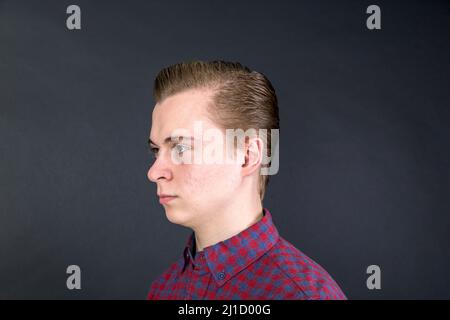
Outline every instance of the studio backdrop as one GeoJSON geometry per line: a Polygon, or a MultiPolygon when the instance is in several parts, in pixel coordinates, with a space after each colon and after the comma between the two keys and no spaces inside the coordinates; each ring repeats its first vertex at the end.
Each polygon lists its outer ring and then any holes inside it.
{"type": "Polygon", "coordinates": [[[278,95],[280,115],[279,173],[271,176],[264,202],[283,237],[320,264],[332,275],[349,299],[450,299],[450,272],[450,3],[446,1],[141,1],[20,1],[0,0],[0,299],[145,299],[152,281],[181,255],[190,230],[170,223],[156,197],[156,185],[146,178],[152,159],[147,148],[153,107],[152,86],[158,70],[178,62],[196,60],[235,60],[268,76],[278,95]],[[70,288],[67,280],[75,271],[80,272],[81,288],[70,288]]]}

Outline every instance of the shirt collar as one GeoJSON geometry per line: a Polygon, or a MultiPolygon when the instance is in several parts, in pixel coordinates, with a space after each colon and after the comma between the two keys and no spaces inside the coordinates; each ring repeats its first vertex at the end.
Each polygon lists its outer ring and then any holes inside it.
{"type": "Polygon", "coordinates": [[[263,217],[256,223],[234,236],[211,246],[205,248],[194,256],[195,246],[195,235],[193,231],[190,236],[185,247],[184,254],[184,271],[189,262],[192,262],[193,267],[202,270],[209,269],[218,286],[221,286],[235,275],[244,269],[273,247],[278,240],[279,236],[278,232],[272,220],[272,217],[268,209],[263,208],[263,217]]]}

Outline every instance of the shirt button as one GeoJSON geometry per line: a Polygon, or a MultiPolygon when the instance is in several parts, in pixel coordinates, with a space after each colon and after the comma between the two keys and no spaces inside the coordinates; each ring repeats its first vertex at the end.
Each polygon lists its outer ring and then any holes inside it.
{"type": "Polygon", "coordinates": [[[223,280],[225,277],[225,272],[219,272],[217,276],[217,277],[219,280],[223,280]]]}

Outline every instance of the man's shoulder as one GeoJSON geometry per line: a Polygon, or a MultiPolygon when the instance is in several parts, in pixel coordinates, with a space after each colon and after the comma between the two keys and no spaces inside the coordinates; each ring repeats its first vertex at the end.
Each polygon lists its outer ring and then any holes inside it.
{"type": "Polygon", "coordinates": [[[184,259],[180,258],[178,260],[170,264],[155,280],[156,281],[161,281],[166,282],[168,281],[175,276],[181,270],[183,263],[182,264],[183,260],[184,259]]]}
{"type": "Polygon", "coordinates": [[[346,299],[344,294],[334,280],[325,269],[289,242],[280,236],[277,242],[268,253],[270,259],[275,265],[284,275],[287,280],[288,285],[284,287],[284,291],[292,298],[298,297],[304,299],[346,299]]]}

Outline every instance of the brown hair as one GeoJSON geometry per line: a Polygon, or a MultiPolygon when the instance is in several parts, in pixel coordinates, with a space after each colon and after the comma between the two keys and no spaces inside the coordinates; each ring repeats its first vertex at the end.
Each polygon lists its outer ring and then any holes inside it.
{"type": "MultiPolygon", "coordinates": [[[[261,73],[253,71],[237,62],[215,61],[195,61],[175,64],[161,70],[156,77],[154,84],[154,98],[157,103],[174,94],[190,89],[199,89],[208,88],[213,90],[211,110],[207,110],[214,122],[223,129],[232,128],[239,128],[245,131],[251,128],[256,130],[261,129],[267,129],[266,145],[267,151],[267,156],[271,156],[271,129],[279,129],[279,114],[276,93],[270,81],[261,73]]],[[[262,202],[269,179],[269,175],[260,175],[259,182],[259,195],[262,202]]]]}

